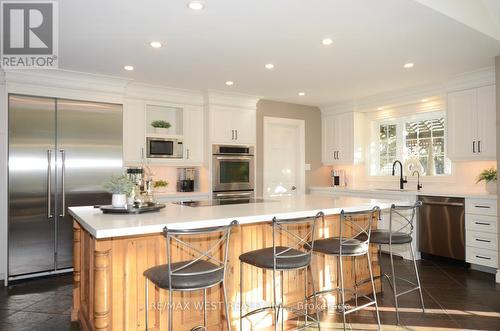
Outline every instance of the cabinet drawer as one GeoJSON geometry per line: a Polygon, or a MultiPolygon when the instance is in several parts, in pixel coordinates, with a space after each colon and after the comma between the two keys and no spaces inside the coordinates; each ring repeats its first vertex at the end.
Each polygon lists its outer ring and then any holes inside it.
{"type": "Polygon", "coordinates": [[[497,214],[497,203],[496,199],[466,199],[466,213],[481,215],[485,215],[496,216],[497,214]]]}
{"type": "Polygon", "coordinates": [[[477,232],[473,231],[466,231],[466,246],[480,248],[497,251],[498,247],[497,243],[498,241],[496,233],[477,232]]]}
{"type": "Polygon", "coordinates": [[[479,248],[471,247],[466,247],[466,262],[495,268],[497,268],[498,264],[497,251],[483,249],[479,248]]]}
{"type": "Polygon", "coordinates": [[[495,216],[476,215],[472,214],[466,214],[466,230],[471,231],[475,231],[493,233],[497,234],[497,217],[495,216]]]}

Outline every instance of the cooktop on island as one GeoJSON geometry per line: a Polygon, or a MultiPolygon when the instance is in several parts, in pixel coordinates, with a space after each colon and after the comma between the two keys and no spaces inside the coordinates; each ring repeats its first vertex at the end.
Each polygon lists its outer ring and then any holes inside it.
{"type": "Polygon", "coordinates": [[[271,202],[275,202],[272,200],[267,200],[260,198],[236,198],[234,199],[214,199],[210,200],[192,201],[193,200],[186,201],[174,202],[174,204],[183,205],[193,207],[213,206],[226,205],[241,204],[256,203],[271,202]]]}

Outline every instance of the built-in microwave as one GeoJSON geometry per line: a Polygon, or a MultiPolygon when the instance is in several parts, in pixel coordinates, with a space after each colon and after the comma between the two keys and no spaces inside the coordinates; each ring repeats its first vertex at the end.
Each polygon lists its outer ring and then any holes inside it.
{"type": "Polygon", "coordinates": [[[171,138],[165,138],[147,137],[146,142],[147,158],[183,158],[183,142],[181,139],[171,138]]]}

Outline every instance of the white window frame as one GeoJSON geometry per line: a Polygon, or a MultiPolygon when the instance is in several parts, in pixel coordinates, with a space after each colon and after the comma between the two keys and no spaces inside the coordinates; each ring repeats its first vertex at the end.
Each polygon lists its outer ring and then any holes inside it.
{"type": "MultiPolygon", "coordinates": [[[[444,147],[446,157],[447,134],[446,133],[447,129],[446,112],[441,110],[408,115],[402,115],[395,118],[376,120],[372,121],[371,130],[371,141],[369,163],[369,167],[367,167],[367,174],[370,181],[389,181],[393,180],[392,176],[380,174],[380,142],[379,135],[380,125],[387,125],[396,124],[396,138],[397,143],[396,150],[397,160],[403,161],[405,142],[404,132],[406,123],[408,122],[439,118],[444,118],[445,124],[444,147]]],[[[454,168],[452,162],[450,173],[441,175],[425,176],[421,177],[423,182],[454,182],[454,168]]]]}

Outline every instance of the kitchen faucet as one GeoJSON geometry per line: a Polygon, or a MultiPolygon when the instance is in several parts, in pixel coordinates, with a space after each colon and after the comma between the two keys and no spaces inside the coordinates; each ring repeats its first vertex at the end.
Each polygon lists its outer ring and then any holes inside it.
{"type": "Polygon", "coordinates": [[[406,175],[403,179],[403,167],[402,163],[398,160],[397,160],[393,162],[392,173],[393,177],[395,174],[395,168],[396,164],[399,164],[400,166],[400,189],[403,190],[404,188],[404,184],[407,183],[406,175]]]}
{"type": "Polygon", "coordinates": [[[417,170],[413,171],[412,176],[416,175],[414,174],[417,173],[417,188],[418,192],[422,187],[422,184],[420,182],[420,174],[417,170]]]}

